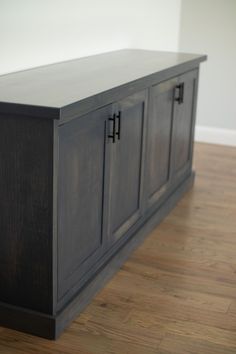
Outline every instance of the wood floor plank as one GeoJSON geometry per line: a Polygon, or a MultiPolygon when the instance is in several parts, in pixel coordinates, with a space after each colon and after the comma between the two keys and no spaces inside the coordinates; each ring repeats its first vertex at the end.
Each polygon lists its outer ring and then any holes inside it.
{"type": "Polygon", "coordinates": [[[183,303],[187,306],[204,310],[212,310],[219,312],[226,313],[231,303],[230,299],[218,296],[211,294],[207,294],[196,291],[181,288],[177,288],[175,284],[166,284],[164,287],[163,284],[157,280],[152,279],[142,275],[131,273],[121,271],[118,275],[116,281],[110,283],[107,289],[111,289],[118,297],[120,293],[128,295],[132,295],[133,291],[129,289],[130,282],[135,285],[136,291],[135,296],[139,295],[144,297],[148,301],[149,299],[154,300],[158,303],[165,302],[169,303],[173,303],[181,305],[183,303]]]}
{"type": "Polygon", "coordinates": [[[235,347],[222,346],[213,342],[205,340],[198,340],[187,337],[182,335],[178,335],[168,334],[164,339],[160,346],[160,349],[163,350],[163,354],[167,351],[167,353],[177,354],[181,354],[185,353],[190,354],[235,354],[235,347]]]}
{"type": "Polygon", "coordinates": [[[139,258],[132,262],[127,262],[122,269],[135,273],[142,275],[147,278],[155,280],[159,285],[161,287],[167,288],[172,287],[178,289],[183,289],[200,293],[214,295],[227,299],[232,300],[236,300],[235,284],[226,283],[221,281],[199,276],[195,276],[168,271],[161,269],[161,267],[157,268],[153,267],[149,264],[150,265],[145,264],[141,258],[139,258]]]}

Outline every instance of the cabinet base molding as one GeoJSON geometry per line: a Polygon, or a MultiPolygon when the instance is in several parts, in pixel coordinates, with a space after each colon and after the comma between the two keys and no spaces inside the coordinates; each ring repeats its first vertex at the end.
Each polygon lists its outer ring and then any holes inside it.
{"type": "Polygon", "coordinates": [[[49,339],[55,339],[56,317],[52,316],[38,312],[11,305],[6,304],[0,301],[0,326],[23,332],[34,335],[49,339]]]}
{"type": "Polygon", "coordinates": [[[169,196],[154,213],[142,225],[139,229],[112,257],[97,273],[64,309],[55,316],[51,316],[37,312],[17,307],[2,303],[0,303],[0,325],[9,328],[21,331],[49,339],[57,339],[63,331],[79,313],[81,313],[90,302],[97,292],[100,291],[119,269],[129,256],[144,240],[149,234],[169,213],[186,192],[192,187],[196,173],[192,172],[169,196]]]}

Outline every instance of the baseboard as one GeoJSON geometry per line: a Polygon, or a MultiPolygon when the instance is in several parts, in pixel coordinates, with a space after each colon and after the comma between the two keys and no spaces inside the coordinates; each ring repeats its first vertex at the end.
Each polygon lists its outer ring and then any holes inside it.
{"type": "Polygon", "coordinates": [[[216,144],[232,146],[236,146],[236,130],[224,129],[212,127],[204,126],[196,126],[195,135],[195,141],[216,144]]]}
{"type": "Polygon", "coordinates": [[[139,229],[117,252],[94,276],[88,283],[62,311],[55,316],[46,315],[26,309],[13,306],[0,302],[0,326],[6,327],[35,335],[49,339],[56,339],[78,314],[82,312],[99,290],[101,290],[105,285],[119,269],[133,251],[140,245],[153,229],[156,226],[167,216],[184,194],[193,184],[195,175],[193,171],[185,180],[181,182],[158,208],[142,225],[139,229]]]}

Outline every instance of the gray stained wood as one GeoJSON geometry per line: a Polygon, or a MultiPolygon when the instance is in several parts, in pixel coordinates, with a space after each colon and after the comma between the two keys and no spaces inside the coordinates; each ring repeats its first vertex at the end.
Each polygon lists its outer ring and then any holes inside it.
{"type": "Polygon", "coordinates": [[[147,118],[147,90],[132,95],[117,103],[114,108],[120,115],[120,140],[117,140],[115,144],[111,144],[111,156],[109,192],[109,214],[108,233],[111,243],[115,242],[126,234],[130,227],[132,227],[143,214],[143,185],[144,157],[145,137],[147,118]]]}
{"type": "Polygon", "coordinates": [[[139,90],[150,85],[149,79],[153,77],[154,83],[161,79],[165,79],[165,73],[173,72],[173,76],[180,74],[183,66],[188,67],[195,67],[202,61],[206,60],[206,56],[191,54],[162,52],[132,49],[126,49],[117,51],[45,66],[1,76],[0,79],[0,112],[13,111],[18,114],[43,115],[47,118],[62,118],[63,114],[68,115],[73,115],[76,111],[78,115],[78,108],[83,112],[94,109],[94,105],[99,106],[110,103],[112,98],[116,93],[120,97],[130,94],[135,87],[139,90]],[[120,92],[119,87],[123,85],[127,85],[127,91],[120,92]],[[75,112],[71,105],[80,102],[80,106],[75,106],[75,112]],[[114,89],[118,89],[112,92],[106,92],[114,89]],[[140,80],[146,78],[141,84],[140,80]]]}
{"type": "Polygon", "coordinates": [[[53,121],[36,119],[32,123],[31,119],[26,117],[19,120],[14,116],[1,114],[0,147],[0,227],[0,301],[10,303],[15,306],[27,307],[44,313],[52,311],[52,292],[51,288],[52,276],[52,264],[51,259],[52,247],[52,180],[53,168],[52,164],[53,146],[52,142],[53,130],[53,121]]]}
{"type": "Polygon", "coordinates": [[[190,165],[191,161],[190,152],[191,154],[192,126],[195,120],[194,117],[194,102],[196,94],[196,88],[197,70],[181,75],[178,79],[178,85],[183,83],[184,87],[184,98],[182,104],[175,104],[174,109],[173,134],[173,162],[172,173],[178,177],[185,171],[187,165],[190,165]]]}
{"type": "Polygon", "coordinates": [[[175,78],[154,86],[150,90],[150,99],[147,140],[147,148],[146,169],[145,173],[146,177],[145,186],[146,184],[146,195],[148,207],[153,206],[159,199],[162,194],[166,191],[170,177],[170,167],[171,147],[174,106],[175,104],[173,95],[178,81],[179,79],[175,78]]]}
{"type": "Polygon", "coordinates": [[[117,274],[109,283],[94,299],[84,312],[72,324],[57,341],[53,342],[11,330],[0,328],[0,354],[29,354],[36,352],[43,354],[137,354],[236,354],[236,283],[235,272],[236,268],[235,257],[236,241],[235,237],[236,223],[236,192],[235,188],[236,172],[236,148],[202,144],[196,144],[195,155],[195,166],[198,172],[194,186],[178,204],[168,217],[158,226],[128,260],[117,274]]]}
{"type": "Polygon", "coordinates": [[[199,62],[206,60],[205,56],[133,50],[124,50],[16,73],[0,78],[0,87],[6,90],[0,94],[0,98],[10,92],[11,100],[0,103],[0,125],[2,122],[0,150],[1,158],[0,184],[2,213],[0,238],[2,242],[0,257],[1,266],[0,323],[8,327],[51,338],[57,338],[65,327],[72,320],[120,267],[128,255],[145,237],[148,232],[167,215],[184,193],[193,184],[192,157],[193,136],[195,119],[199,62]],[[61,118],[58,122],[48,118],[61,118]]]}
{"type": "Polygon", "coordinates": [[[106,192],[108,188],[106,177],[107,163],[107,137],[106,129],[107,117],[111,115],[112,107],[108,106],[86,115],[81,119],[73,121],[69,124],[64,125],[59,128],[59,178],[58,183],[59,187],[58,204],[58,301],[72,287],[76,284],[97,259],[101,257],[104,252],[104,247],[106,232],[103,228],[104,223],[103,220],[103,196],[106,192]]]}

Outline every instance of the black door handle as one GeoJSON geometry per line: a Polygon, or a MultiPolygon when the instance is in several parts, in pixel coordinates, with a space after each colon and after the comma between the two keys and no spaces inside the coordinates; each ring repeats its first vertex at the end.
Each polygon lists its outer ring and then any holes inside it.
{"type": "MultiPolygon", "coordinates": [[[[114,112],[113,117],[111,117],[108,119],[110,123],[111,121],[112,123],[112,130],[111,134],[108,135],[108,138],[112,139],[112,142],[115,143],[116,133],[116,115],[114,112]]],[[[109,127],[109,132],[110,130],[110,125],[109,127]]]]}
{"type": "Polygon", "coordinates": [[[117,120],[118,118],[118,132],[117,130],[116,135],[118,139],[119,140],[120,140],[121,134],[121,111],[120,110],[116,116],[117,120]]]}
{"type": "Polygon", "coordinates": [[[180,84],[176,86],[177,96],[176,98],[175,96],[175,101],[176,101],[180,104],[182,104],[184,101],[184,82],[180,83],[180,84]]]}

